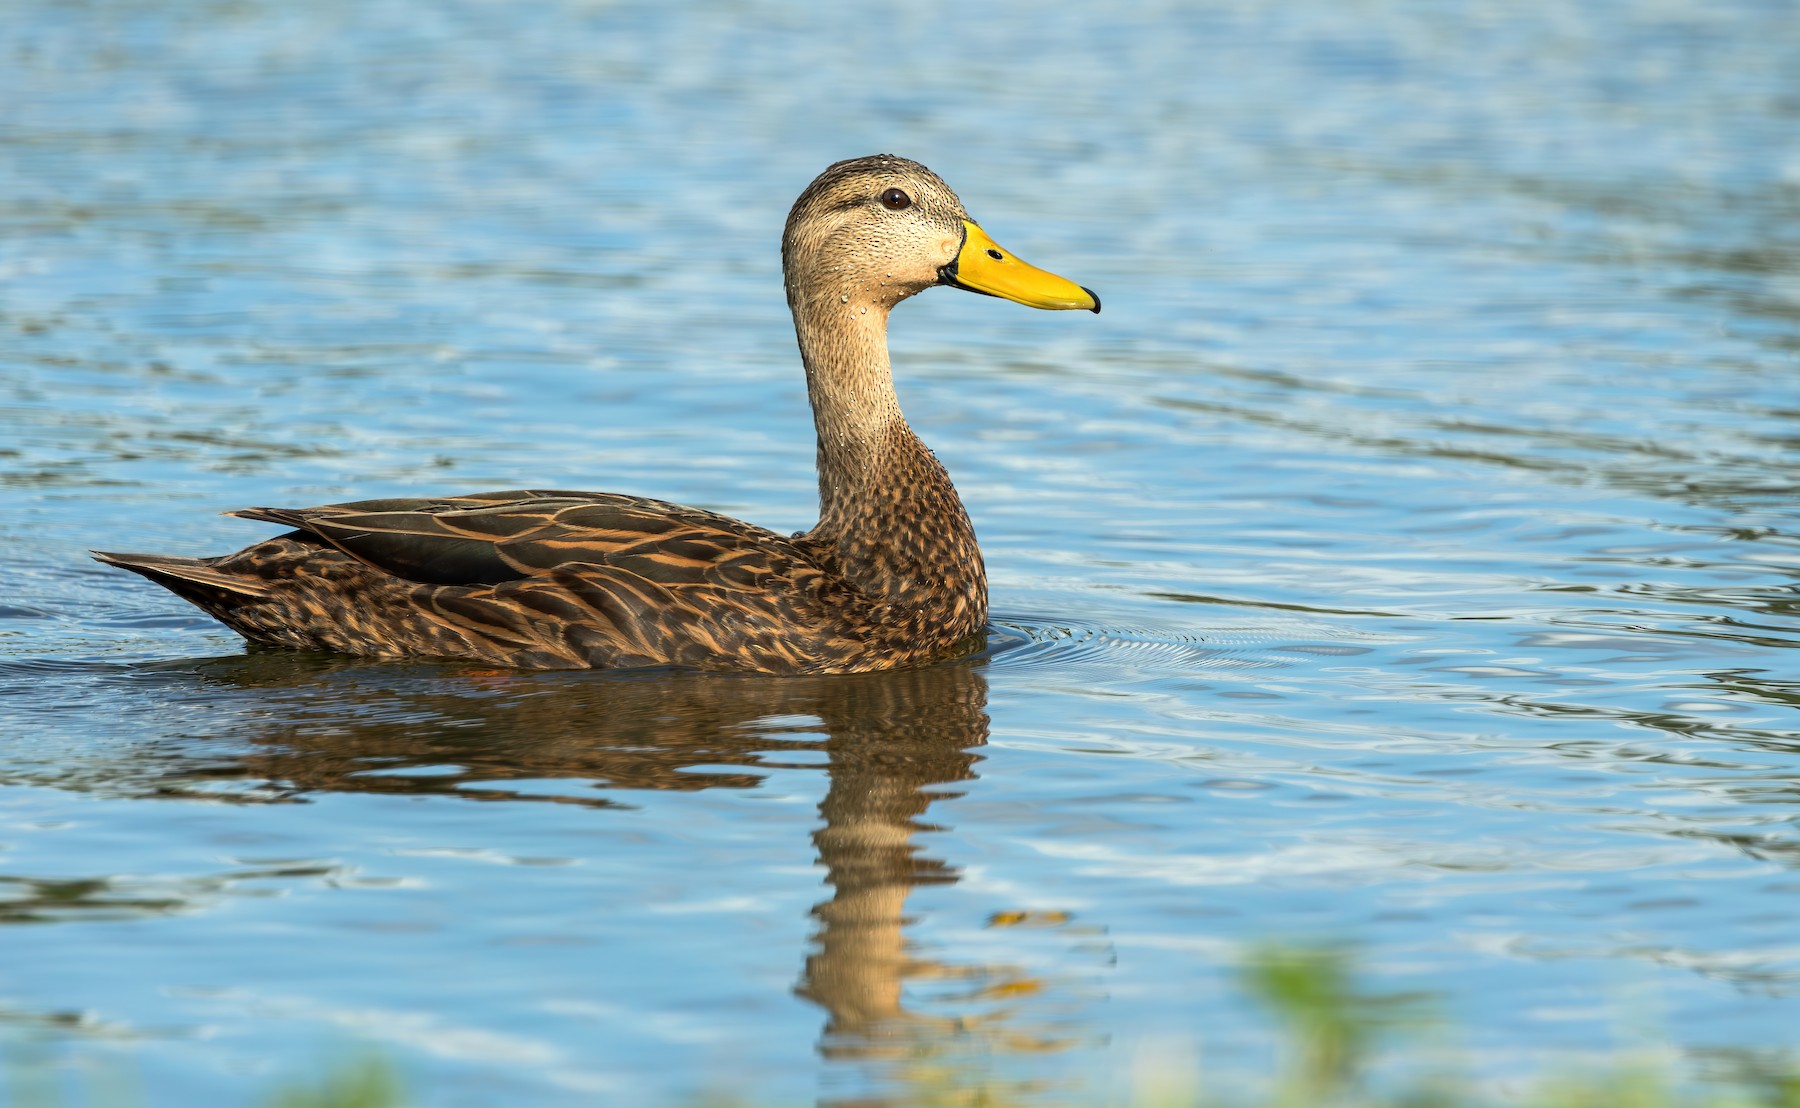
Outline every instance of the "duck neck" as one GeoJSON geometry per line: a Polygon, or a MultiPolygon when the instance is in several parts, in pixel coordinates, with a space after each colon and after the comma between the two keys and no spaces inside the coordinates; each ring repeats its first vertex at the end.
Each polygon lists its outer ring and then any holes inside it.
{"type": "Polygon", "coordinates": [[[986,586],[980,555],[967,514],[944,468],[907,425],[895,394],[887,345],[887,305],[834,296],[824,303],[794,302],[796,325],[817,432],[821,519],[809,536],[834,556],[838,571],[869,596],[928,608],[948,603],[962,620],[986,621],[986,586]]]}
{"type": "Polygon", "coordinates": [[[891,468],[906,455],[905,443],[917,441],[900,409],[893,382],[886,339],[886,309],[843,302],[811,313],[812,319],[797,319],[797,329],[817,435],[822,525],[851,522],[892,477],[891,468]]]}

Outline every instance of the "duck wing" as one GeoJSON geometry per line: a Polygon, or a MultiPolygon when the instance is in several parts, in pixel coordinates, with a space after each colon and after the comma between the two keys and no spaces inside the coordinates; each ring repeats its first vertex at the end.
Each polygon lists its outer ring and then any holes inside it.
{"type": "Polygon", "coordinates": [[[368,501],[303,509],[253,508],[231,514],[289,525],[382,572],[417,584],[491,586],[549,575],[572,564],[617,564],[666,583],[757,584],[754,562],[773,548],[791,553],[792,541],[765,529],[723,515],[646,498],[612,494],[524,491],[442,498],[368,501]]]}
{"type": "Polygon", "coordinates": [[[246,634],[295,643],[296,611],[307,613],[305,640],[330,649],[393,654],[457,654],[517,665],[626,667],[664,664],[770,672],[803,672],[852,664],[849,655],[863,653],[853,623],[868,601],[820,566],[801,542],[728,516],[650,499],[613,494],[524,490],[444,498],[376,500],[308,508],[250,508],[231,514],[291,526],[295,532],[205,567],[209,575],[240,571],[256,580],[261,595],[285,594],[279,635],[258,636],[246,609],[231,623],[246,634]]]}

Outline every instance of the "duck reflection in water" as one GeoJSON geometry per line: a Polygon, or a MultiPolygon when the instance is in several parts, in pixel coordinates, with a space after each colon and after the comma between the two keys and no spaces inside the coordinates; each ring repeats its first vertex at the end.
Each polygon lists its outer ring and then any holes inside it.
{"type": "Polygon", "coordinates": [[[253,752],[210,770],[211,775],[265,780],[278,794],[299,795],[318,790],[450,794],[471,799],[545,801],[619,807],[618,790],[757,786],[768,770],[813,767],[782,758],[800,749],[826,751],[828,786],[819,808],[824,824],[811,835],[832,895],[813,909],[818,929],[795,991],[828,1013],[819,1050],[826,1058],[884,1060],[954,1051],[957,1041],[980,1052],[1057,1050],[1065,1040],[1024,1028],[1044,1022],[1005,1006],[1038,994],[1037,982],[1015,967],[920,961],[909,954],[904,903],[914,885],[955,883],[956,868],[921,854],[912,839],[928,806],[961,794],[939,787],[970,780],[989,731],[981,660],[880,674],[770,680],[673,673],[617,675],[500,673],[431,666],[382,665],[317,655],[306,668],[286,652],[206,662],[202,672],[209,680],[255,689],[253,752]],[[902,994],[909,977],[970,981],[946,1015],[928,1017],[909,1011],[902,994]],[[553,794],[513,791],[507,781],[575,779],[583,785],[553,794]]]}

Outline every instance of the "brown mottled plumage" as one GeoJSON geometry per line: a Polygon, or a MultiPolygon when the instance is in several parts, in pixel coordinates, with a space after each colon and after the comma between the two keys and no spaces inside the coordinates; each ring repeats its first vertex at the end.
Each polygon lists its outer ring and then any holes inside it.
{"type": "Polygon", "coordinates": [[[293,531],[226,556],[202,559],[101,553],[98,559],[150,577],[253,641],[374,656],[463,658],[526,668],[674,666],[785,674],[872,671],[929,662],[965,651],[980,639],[987,616],[986,577],[972,527],[945,470],[907,425],[895,397],[885,339],[891,307],[933,284],[949,284],[1041,307],[1100,309],[1091,292],[1008,257],[973,223],[951,190],[927,168],[902,158],[877,156],[836,163],[806,188],[789,215],[783,241],[784,272],[818,433],[821,519],[811,531],[788,537],[722,515],[643,498],[604,493],[525,491],[360,502],[303,509],[252,508],[230,514],[292,527],[293,531]]]}

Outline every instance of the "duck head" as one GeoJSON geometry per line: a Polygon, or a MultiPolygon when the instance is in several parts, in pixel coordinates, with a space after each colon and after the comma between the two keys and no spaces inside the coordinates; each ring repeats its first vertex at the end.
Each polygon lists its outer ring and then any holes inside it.
{"type": "Polygon", "coordinates": [[[1028,264],[999,246],[972,220],[956,195],[935,173],[918,163],[889,154],[847,160],[830,166],[807,187],[790,212],[783,237],[783,263],[789,301],[796,313],[828,308],[833,300],[856,311],[872,307],[884,312],[900,301],[937,284],[1012,300],[1035,308],[1100,310],[1100,300],[1091,290],[1028,264]]]}

